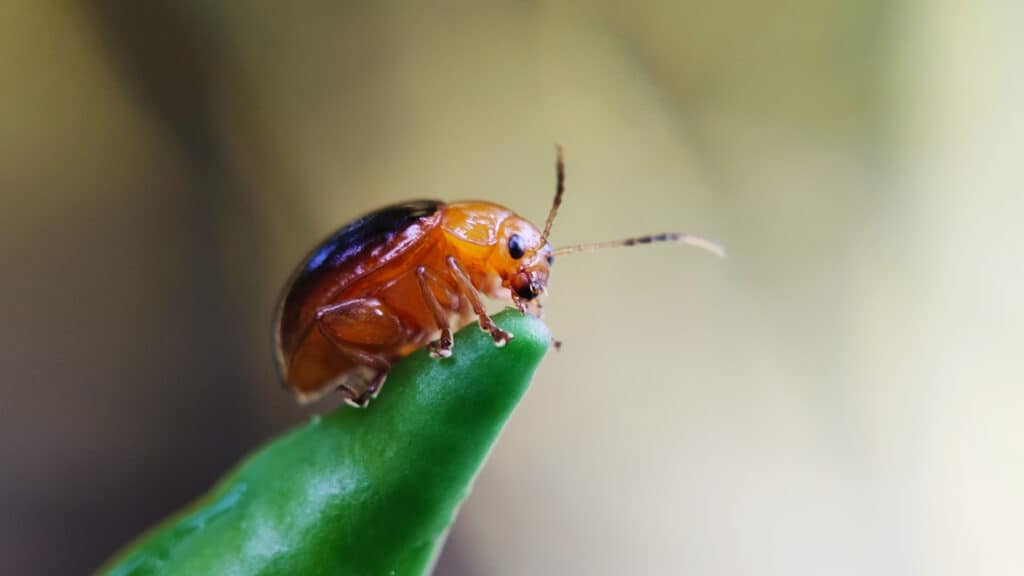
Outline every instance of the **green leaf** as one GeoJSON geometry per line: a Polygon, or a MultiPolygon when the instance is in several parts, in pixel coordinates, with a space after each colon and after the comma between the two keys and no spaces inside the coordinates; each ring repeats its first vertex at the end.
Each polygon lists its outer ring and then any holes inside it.
{"type": "Polygon", "coordinates": [[[527,388],[533,372],[549,346],[550,334],[540,321],[508,309],[494,319],[516,337],[504,348],[495,348],[489,337],[472,325],[457,333],[453,358],[433,360],[420,350],[394,367],[379,398],[363,411],[345,407],[285,434],[258,450],[195,504],[148,533],[120,553],[100,571],[111,575],[182,574],[414,575],[428,573],[441,548],[448,529],[503,426],[527,388]]]}

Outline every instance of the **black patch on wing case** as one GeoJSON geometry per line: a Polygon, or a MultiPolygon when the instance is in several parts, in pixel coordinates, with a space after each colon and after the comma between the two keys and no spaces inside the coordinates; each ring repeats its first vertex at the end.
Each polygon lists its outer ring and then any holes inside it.
{"type": "Polygon", "coordinates": [[[314,274],[320,270],[336,268],[370,247],[387,243],[397,234],[418,220],[433,215],[442,203],[435,200],[417,200],[386,207],[370,213],[344,226],[325,240],[321,244],[306,260],[294,283],[298,284],[307,276],[314,274]]]}

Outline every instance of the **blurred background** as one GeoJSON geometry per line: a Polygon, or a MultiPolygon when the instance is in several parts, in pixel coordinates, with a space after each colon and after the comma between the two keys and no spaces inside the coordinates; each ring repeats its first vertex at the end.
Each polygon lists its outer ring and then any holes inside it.
{"type": "Polygon", "coordinates": [[[461,2],[414,3],[6,0],[0,3],[0,365],[3,371],[0,411],[0,573],[9,574],[87,573],[129,538],[190,500],[254,446],[329,406],[299,407],[279,388],[270,355],[270,314],[280,287],[299,258],[328,231],[385,203],[417,197],[494,199],[542,221],[553,194],[554,143],[566,145],[569,191],[553,236],[556,244],[678,229],[719,238],[731,248],[729,261],[670,245],[564,258],[555,266],[546,320],[565,347],[546,359],[458,519],[437,572],[441,576],[541,574],[1024,574],[1024,366],[1017,355],[1024,340],[1024,234],[1022,17],[1024,5],[1010,0],[832,0],[632,2],[461,2]]]}

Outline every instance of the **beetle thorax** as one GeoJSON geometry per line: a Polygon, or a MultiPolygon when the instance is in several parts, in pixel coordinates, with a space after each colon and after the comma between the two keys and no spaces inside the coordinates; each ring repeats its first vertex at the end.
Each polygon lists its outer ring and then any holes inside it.
{"type": "Polygon", "coordinates": [[[531,223],[508,209],[496,204],[480,202],[468,202],[448,205],[441,225],[448,239],[453,254],[467,271],[477,289],[493,298],[506,299],[512,294],[517,299],[531,300],[544,290],[548,279],[550,246],[541,244],[541,232],[531,223]]]}

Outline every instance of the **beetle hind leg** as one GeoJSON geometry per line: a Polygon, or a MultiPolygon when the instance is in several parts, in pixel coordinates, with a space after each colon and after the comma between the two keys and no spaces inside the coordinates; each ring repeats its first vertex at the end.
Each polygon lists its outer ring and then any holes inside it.
{"type": "Polygon", "coordinates": [[[402,334],[401,326],[394,314],[376,299],[357,299],[322,308],[316,315],[316,324],[319,331],[338,353],[354,363],[355,367],[336,384],[336,388],[345,396],[345,402],[355,407],[365,407],[371,399],[377,397],[392,363],[388,357],[376,351],[400,341],[402,334]]]}
{"type": "Polygon", "coordinates": [[[343,395],[344,402],[349,405],[358,408],[366,408],[371,400],[376,399],[380,392],[386,379],[387,373],[382,371],[379,373],[362,377],[348,379],[337,386],[337,391],[343,395]]]}
{"type": "Polygon", "coordinates": [[[358,408],[366,408],[369,402],[369,396],[362,391],[360,387],[346,382],[338,386],[337,391],[342,394],[344,402],[350,406],[358,408]]]}

